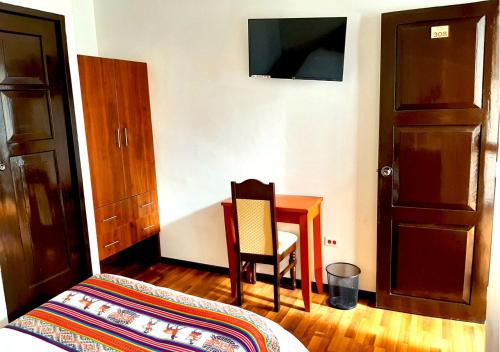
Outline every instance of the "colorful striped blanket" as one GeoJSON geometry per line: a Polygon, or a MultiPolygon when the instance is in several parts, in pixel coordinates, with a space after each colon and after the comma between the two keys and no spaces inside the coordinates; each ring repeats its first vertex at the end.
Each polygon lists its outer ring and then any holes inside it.
{"type": "Polygon", "coordinates": [[[240,352],[279,351],[278,341],[261,317],[240,308],[187,295],[122,277],[106,274],[100,274],[92,277],[58,296],[11,323],[7,327],[42,339],[68,351],[179,351],[240,352]]]}

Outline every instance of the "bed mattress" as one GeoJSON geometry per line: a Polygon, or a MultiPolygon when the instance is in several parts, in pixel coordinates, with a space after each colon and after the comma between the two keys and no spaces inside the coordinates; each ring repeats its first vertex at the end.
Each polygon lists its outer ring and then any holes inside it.
{"type": "Polygon", "coordinates": [[[307,350],[295,337],[274,322],[238,307],[196,297],[116,275],[102,274],[93,276],[16,320],[0,330],[0,345],[2,351],[180,351],[236,352],[281,351],[301,352],[307,350]]]}

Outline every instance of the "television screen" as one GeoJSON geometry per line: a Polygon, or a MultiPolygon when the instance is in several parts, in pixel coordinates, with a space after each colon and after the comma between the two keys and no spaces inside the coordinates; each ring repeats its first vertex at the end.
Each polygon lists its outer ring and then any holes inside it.
{"type": "Polygon", "coordinates": [[[332,18],[296,18],[274,19],[249,19],[248,24],[249,48],[249,74],[253,77],[264,77],[298,79],[342,81],[343,71],[346,27],[347,17],[334,17],[332,18]]]}

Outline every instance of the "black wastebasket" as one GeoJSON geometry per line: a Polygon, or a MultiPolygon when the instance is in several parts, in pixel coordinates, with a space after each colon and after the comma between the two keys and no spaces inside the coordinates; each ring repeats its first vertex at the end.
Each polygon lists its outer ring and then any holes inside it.
{"type": "Polygon", "coordinates": [[[328,278],[329,292],[330,298],[329,300],[331,305],[335,308],[346,310],[352,309],[356,307],[358,299],[358,294],[359,276],[361,272],[360,268],[352,264],[339,262],[328,265],[326,268],[328,278]]]}

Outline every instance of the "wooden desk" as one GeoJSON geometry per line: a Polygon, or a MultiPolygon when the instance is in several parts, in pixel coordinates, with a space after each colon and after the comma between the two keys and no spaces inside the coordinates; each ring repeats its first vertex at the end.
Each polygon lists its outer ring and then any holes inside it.
{"type": "MultiPolygon", "coordinates": [[[[303,302],[304,300],[305,311],[309,312],[311,307],[311,270],[312,266],[311,245],[311,237],[309,234],[309,225],[313,223],[314,245],[314,269],[317,288],[319,293],[323,292],[322,238],[321,221],[321,209],[322,197],[283,195],[276,195],[276,216],[277,222],[298,224],[300,229],[299,239],[300,247],[301,279],[303,302]]],[[[231,284],[231,294],[233,298],[236,297],[236,273],[237,259],[235,249],[235,235],[232,208],[232,201],[230,197],[222,202],[224,212],[225,228],[231,284]]]]}

